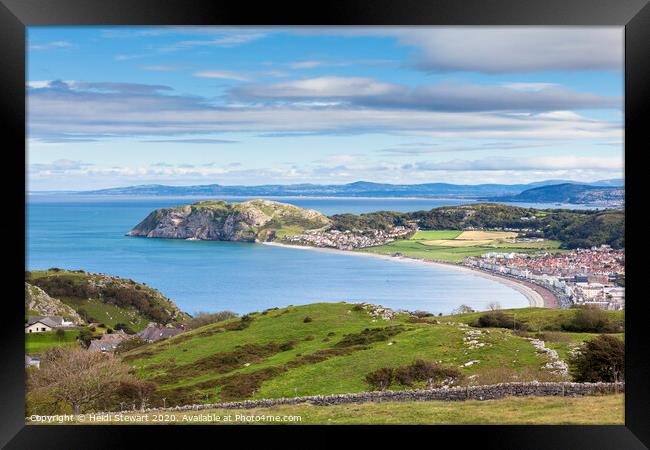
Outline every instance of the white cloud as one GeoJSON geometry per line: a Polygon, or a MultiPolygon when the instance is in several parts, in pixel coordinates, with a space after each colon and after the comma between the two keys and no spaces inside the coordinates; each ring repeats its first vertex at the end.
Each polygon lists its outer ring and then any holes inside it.
{"type": "Polygon", "coordinates": [[[236,32],[227,34],[222,31],[221,35],[210,39],[198,40],[186,40],[177,42],[171,45],[160,48],[159,50],[165,52],[190,49],[196,47],[218,47],[227,48],[236,47],[264,38],[267,34],[252,32],[246,33],[236,32]]]}
{"type": "Polygon", "coordinates": [[[338,77],[328,76],[276,83],[250,84],[237,87],[230,92],[233,97],[254,100],[272,99],[279,100],[337,98],[343,98],[352,103],[360,106],[373,107],[433,110],[442,111],[505,111],[520,110],[529,111],[595,108],[622,108],[622,100],[617,97],[608,97],[568,90],[552,84],[545,85],[528,83],[512,86],[498,86],[449,83],[441,83],[413,87],[391,83],[384,83],[369,78],[355,77],[338,77]]]}
{"type": "MultiPolygon", "coordinates": [[[[288,133],[366,133],[375,132],[434,137],[456,137],[502,139],[562,139],[574,141],[584,138],[605,138],[610,141],[623,139],[622,122],[587,119],[575,113],[563,111],[534,114],[510,115],[499,113],[468,111],[453,112],[387,107],[383,105],[313,105],[303,102],[299,106],[283,103],[273,105],[241,104],[237,107],[217,106],[200,97],[176,95],[171,89],[165,86],[124,83],[66,83],[58,81],[49,83],[47,88],[30,89],[28,93],[28,130],[32,138],[60,136],[76,138],[110,136],[146,136],[208,134],[221,132],[288,133]]],[[[349,94],[360,89],[369,92],[383,92],[389,89],[382,85],[354,84],[360,79],[346,80],[333,86],[329,83],[311,82],[297,86],[304,91],[349,94]]]]}
{"type": "Polygon", "coordinates": [[[193,74],[195,77],[204,78],[213,78],[230,80],[239,81],[249,81],[251,78],[247,75],[236,72],[221,70],[204,70],[202,71],[198,71],[193,74]]]}
{"type": "Polygon", "coordinates": [[[395,92],[396,86],[391,84],[379,82],[369,78],[357,77],[345,77],[327,76],[269,84],[246,85],[234,91],[235,96],[239,95],[250,98],[311,98],[334,97],[367,96],[378,95],[395,92]]]}
{"type": "Polygon", "coordinates": [[[78,47],[71,42],[65,41],[53,41],[49,42],[40,44],[33,44],[29,46],[29,49],[34,51],[45,50],[66,49],[70,49],[78,47]]]}

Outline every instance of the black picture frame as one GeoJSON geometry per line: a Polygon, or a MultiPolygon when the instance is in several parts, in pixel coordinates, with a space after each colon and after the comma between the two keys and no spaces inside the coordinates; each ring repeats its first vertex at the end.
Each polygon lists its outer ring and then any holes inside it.
{"type": "MultiPolygon", "coordinates": [[[[24,422],[24,333],[21,326],[24,310],[18,298],[22,297],[25,247],[17,238],[22,232],[24,239],[25,173],[17,167],[25,162],[25,30],[27,26],[48,25],[431,25],[559,25],[592,26],[612,25],[625,27],[625,171],[627,214],[642,214],[642,175],[631,175],[637,169],[647,144],[644,139],[650,96],[650,7],[647,0],[399,0],[367,0],[291,3],[194,0],[0,0],[0,42],[2,93],[0,104],[3,131],[5,174],[2,178],[6,205],[13,219],[0,225],[10,250],[5,255],[5,319],[1,328],[2,345],[0,445],[10,448],[127,448],[136,444],[136,433],[146,440],[148,446],[182,435],[198,445],[199,435],[218,434],[220,441],[227,434],[237,433],[241,443],[247,442],[252,433],[236,427],[195,427],[177,432],[176,427],[163,427],[83,426],[26,426],[24,422]]],[[[507,426],[363,427],[375,439],[383,439],[389,434],[416,433],[434,443],[472,444],[481,448],[578,448],[627,449],[645,448],[650,442],[650,371],[644,339],[645,319],[641,290],[642,244],[636,244],[634,231],[631,246],[627,248],[626,369],[625,426],[507,426]]],[[[321,427],[280,428],[274,427],[254,427],[254,434],[264,433],[282,445],[292,440],[293,431],[330,432],[321,427]]],[[[205,446],[216,442],[207,440],[205,446]]],[[[306,447],[310,441],[301,441],[306,447]]],[[[632,229],[628,224],[626,234],[632,229]]]]}

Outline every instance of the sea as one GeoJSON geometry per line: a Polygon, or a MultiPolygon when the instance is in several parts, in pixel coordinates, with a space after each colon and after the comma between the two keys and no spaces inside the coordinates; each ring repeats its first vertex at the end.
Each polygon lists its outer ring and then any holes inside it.
{"type": "MultiPolygon", "coordinates": [[[[129,237],[125,234],[154,209],[192,203],[203,198],[146,198],[35,194],[28,197],[26,212],[26,271],[52,268],[79,269],[130,278],[159,290],[185,311],[191,313],[229,310],[241,314],[270,308],[321,302],[367,302],[397,309],[428,311],[435,314],[450,312],[462,303],[479,310],[496,301],[504,308],[528,306],[527,300],[522,294],[496,281],[462,271],[356,255],[279,247],[250,243],[156,239],[129,237]]],[[[342,213],[362,213],[383,210],[406,212],[473,202],[459,199],[273,198],[299,207],[315,209],[327,215],[342,213]]],[[[548,208],[558,205],[521,204],[525,206],[548,208]]],[[[229,201],[249,200],[244,198],[223,198],[229,201]]]]}

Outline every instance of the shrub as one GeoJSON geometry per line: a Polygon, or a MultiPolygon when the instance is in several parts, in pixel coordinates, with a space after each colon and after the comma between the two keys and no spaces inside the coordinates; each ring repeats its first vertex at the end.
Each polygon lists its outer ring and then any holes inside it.
{"type": "Polygon", "coordinates": [[[90,343],[94,336],[93,335],[93,331],[87,328],[83,328],[79,331],[79,336],[78,334],[77,339],[86,349],[90,344],[90,343]]]}
{"type": "Polygon", "coordinates": [[[395,326],[391,326],[382,328],[364,329],[361,333],[346,334],[339,342],[334,345],[337,347],[343,347],[357,345],[367,345],[376,342],[385,341],[405,330],[404,325],[399,325],[395,326]]]}
{"type": "Polygon", "coordinates": [[[114,330],[121,330],[130,335],[136,334],[135,330],[132,329],[129,325],[122,323],[117,323],[114,327],[113,326],[114,330]]]}
{"type": "Polygon", "coordinates": [[[425,381],[430,389],[436,385],[442,383],[445,379],[450,379],[454,380],[462,377],[461,373],[457,368],[444,366],[432,362],[421,360],[416,360],[410,367],[413,378],[418,381],[425,381]]]}
{"type": "Polygon", "coordinates": [[[309,323],[313,321],[314,320],[310,317],[308,316],[303,319],[304,324],[305,323],[309,323]]]}
{"type": "Polygon", "coordinates": [[[55,330],[55,336],[60,340],[62,340],[65,336],[65,332],[63,329],[59,328],[55,330]]]}
{"type": "Polygon", "coordinates": [[[361,304],[355,304],[355,306],[351,309],[354,311],[363,311],[364,309],[363,305],[361,304]]]}
{"type": "Polygon", "coordinates": [[[488,328],[486,327],[497,328],[503,328],[521,330],[526,330],[526,325],[520,321],[516,321],[514,315],[504,313],[500,311],[493,311],[482,315],[475,321],[471,325],[475,327],[488,328]]]}
{"type": "Polygon", "coordinates": [[[576,312],[572,319],[562,324],[562,329],[574,332],[588,332],[603,333],[622,332],[623,328],[621,324],[611,321],[605,311],[595,307],[581,307],[576,312]]]}
{"type": "Polygon", "coordinates": [[[540,332],[535,335],[536,338],[544,341],[562,343],[569,343],[573,342],[571,336],[561,332],[548,331],[544,332],[540,332]]]}
{"type": "Polygon", "coordinates": [[[605,335],[601,335],[585,343],[577,355],[570,360],[572,372],[575,381],[580,382],[613,382],[623,380],[625,367],[624,364],[625,350],[623,341],[613,336],[605,335]]]}
{"type": "Polygon", "coordinates": [[[291,350],[295,348],[294,344],[291,342],[287,342],[282,344],[279,346],[279,348],[282,352],[287,351],[291,350]]]}
{"type": "Polygon", "coordinates": [[[138,337],[133,338],[124,340],[117,345],[115,349],[115,354],[119,354],[124,353],[128,351],[146,344],[147,342],[138,337]]]}
{"type": "Polygon", "coordinates": [[[185,326],[189,329],[194,329],[210,324],[219,322],[233,318],[237,316],[237,314],[233,312],[229,311],[221,311],[219,312],[210,313],[206,312],[199,312],[185,322],[185,326]]]}
{"type": "Polygon", "coordinates": [[[410,366],[402,366],[395,369],[394,374],[395,381],[400,384],[405,386],[412,387],[415,380],[410,366]]]}
{"type": "Polygon", "coordinates": [[[426,311],[424,311],[417,310],[410,313],[411,315],[416,317],[419,318],[431,317],[435,315],[431,313],[426,311]]]}
{"type": "Polygon", "coordinates": [[[388,388],[393,383],[394,379],[394,370],[391,368],[380,368],[366,375],[365,380],[373,389],[382,391],[388,388]]]}

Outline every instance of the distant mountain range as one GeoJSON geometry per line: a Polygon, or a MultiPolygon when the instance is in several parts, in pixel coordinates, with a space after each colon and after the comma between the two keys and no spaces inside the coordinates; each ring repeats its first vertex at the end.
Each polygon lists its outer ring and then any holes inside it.
{"type": "Polygon", "coordinates": [[[625,192],[623,186],[598,186],[567,183],[562,184],[543,186],[526,190],[516,195],[510,196],[500,196],[484,199],[489,201],[508,202],[553,203],[562,203],[592,205],[598,205],[616,207],[623,205],[625,192]]]}
{"type": "Polygon", "coordinates": [[[623,179],[613,179],[581,184],[565,180],[550,180],[526,184],[493,184],[461,185],[445,183],[408,184],[386,184],[361,181],[339,185],[298,184],[290,185],[226,186],[217,184],[189,186],[143,185],[75,192],[74,195],[156,196],[205,196],[218,197],[222,196],[243,197],[257,196],[282,197],[300,196],[339,197],[410,197],[437,198],[446,197],[475,199],[498,198],[503,201],[533,201],[531,200],[507,200],[534,188],[557,185],[596,187],[602,190],[608,188],[622,190],[623,179]]]}

